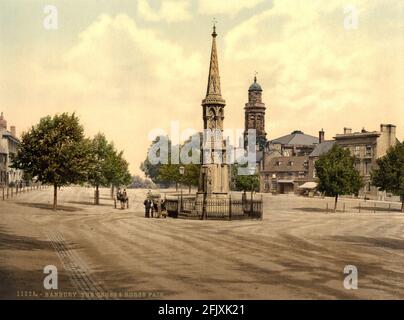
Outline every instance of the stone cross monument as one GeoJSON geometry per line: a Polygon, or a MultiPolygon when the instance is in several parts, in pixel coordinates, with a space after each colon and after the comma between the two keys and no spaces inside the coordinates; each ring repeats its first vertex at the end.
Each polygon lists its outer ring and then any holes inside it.
{"type": "Polygon", "coordinates": [[[204,142],[202,152],[202,164],[199,182],[198,197],[204,195],[204,199],[215,198],[227,198],[229,190],[229,166],[226,162],[226,145],[223,139],[223,126],[225,101],[221,95],[221,91],[217,51],[216,46],[216,38],[217,34],[215,24],[213,27],[211,55],[208,82],[206,96],[202,101],[203,113],[204,135],[204,142]]]}

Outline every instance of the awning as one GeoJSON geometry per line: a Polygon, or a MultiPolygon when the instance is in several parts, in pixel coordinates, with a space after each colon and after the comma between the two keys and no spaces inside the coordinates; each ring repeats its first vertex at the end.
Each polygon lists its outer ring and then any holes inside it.
{"type": "Polygon", "coordinates": [[[277,183],[289,183],[294,184],[294,180],[278,180],[277,183]]]}
{"type": "Polygon", "coordinates": [[[304,189],[315,189],[317,187],[317,183],[315,182],[307,182],[302,185],[297,188],[304,189]]]}

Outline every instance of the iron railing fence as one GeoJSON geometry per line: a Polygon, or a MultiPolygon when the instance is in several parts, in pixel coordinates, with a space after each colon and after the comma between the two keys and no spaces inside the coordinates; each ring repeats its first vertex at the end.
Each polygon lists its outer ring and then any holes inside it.
{"type": "Polygon", "coordinates": [[[208,199],[204,200],[193,198],[166,198],[165,202],[165,206],[169,216],[190,219],[195,219],[224,220],[247,219],[262,219],[263,215],[263,203],[262,199],[233,199],[229,198],[219,199],[208,199]]]}

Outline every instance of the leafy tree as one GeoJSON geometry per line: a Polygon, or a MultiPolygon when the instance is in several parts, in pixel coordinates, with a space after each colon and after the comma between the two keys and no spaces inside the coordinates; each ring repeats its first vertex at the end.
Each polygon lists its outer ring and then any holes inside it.
{"type": "Polygon", "coordinates": [[[162,164],[159,169],[159,172],[158,181],[162,182],[166,182],[170,183],[175,182],[176,186],[176,190],[178,190],[178,183],[180,182],[181,176],[179,170],[180,165],[178,164],[162,164]]]}
{"type": "Polygon", "coordinates": [[[17,154],[12,158],[14,168],[23,170],[44,184],[50,184],[54,186],[53,209],[56,210],[57,206],[57,193],[58,187],[74,183],[80,183],[87,179],[88,162],[90,151],[90,145],[89,140],[84,138],[84,130],[75,114],[62,113],[53,117],[49,116],[42,118],[38,124],[34,126],[27,132],[22,134],[22,139],[17,150],[17,154]]]}
{"type": "MultiPolygon", "coordinates": [[[[173,150],[181,152],[185,151],[189,157],[192,157],[193,148],[185,149],[185,146],[198,147],[194,142],[200,145],[200,139],[194,140],[191,137],[179,146],[172,146],[172,142],[166,137],[158,137],[152,142],[152,146],[161,139],[166,139],[168,147],[167,153],[165,156],[169,163],[164,163],[152,164],[148,158],[142,163],[141,168],[145,175],[155,183],[168,185],[172,183],[176,184],[177,191],[179,182],[186,184],[190,188],[194,185],[198,185],[200,165],[191,163],[189,164],[181,164],[181,157],[179,157],[179,163],[171,163],[171,157],[173,150]],[[181,176],[179,170],[180,166],[184,166],[185,170],[184,176],[181,176]]],[[[195,158],[200,159],[200,153],[198,149],[195,158]]],[[[158,154],[163,158],[164,155],[158,154]]],[[[200,133],[196,133],[200,137],[200,133]]],[[[160,152],[165,152],[164,150],[160,152]]]]}
{"type": "Polygon", "coordinates": [[[232,174],[236,190],[240,191],[244,191],[244,195],[247,191],[251,191],[252,194],[254,192],[253,191],[258,189],[259,185],[259,175],[255,172],[249,175],[239,175],[238,172],[238,166],[233,164],[232,169],[232,174]]]}
{"type": "Polygon", "coordinates": [[[335,197],[334,212],[336,211],[338,198],[339,195],[352,194],[357,194],[363,186],[363,180],[359,173],[355,168],[355,157],[351,156],[349,150],[344,149],[338,145],[334,145],[330,151],[320,156],[318,160],[315,163],[315,167],[319,182],[317,188],[319,191],[325,193],[325,195],[335,197]]]}
{"type": "Polygon", "coordinates": [[[184,166],[184,174],[181,178],[181,182],[188,186],[189,190],[189,193],[191,193],[191,187],[194,186],[198,186],[199,182],[200,168],[201,166],[198,164],[192,164],[192,163],[184,166]]]}
{"type": "Polygon", "coordinates": [[[378,187],[380,190],[390,192],[400,196],[402,204],[401,211],[404,212],[404,142],[401,142],[392,147],[387,151],[386,155],[378,159],[377,160],[377,168],[371,172],[372,184],[378,187]]]}
{"type": "MultiPolygon", "coordinates": [[[[163,164],[162,163],[152,164],[148,157],[149,153],[151,147],[160,141],[160,139],[167,139],[168,143],[168,148],[166,157],[170,160],[171,154],[171,141],[167,138],[169,137],[160,136],[155,138],[152,142],[150,147],[148,151],[146,159],[141,163],[140,169],[145,173],[146,177],[150,178],[154,183],[158,183],[163,182],[159,180],[160,176],[160,169],[163,164]]],[[[162,157],[166,156],[164,155],[159,153],[158,155],[162,157]]],[[[159,151],[164,153],[164,150],[159,151]]]]}
{"type": "Polygon", "coordinates": [[[113,145],[108,142],[104,134],[98,133],[91,141],[90,145],[91,151],[90,163],[88,175],[88,182],[96,188],[95,193],[95,204],[99,205],[99,186],[109,186],[111,183],[111,178],[113,177],[108,175],[109,171],[109,166],[110,164],[108,160],[112,157],[115,152],[113,145]]]}
{"type": "Polygon", "coordinates": [[[105,166],[106,170],[105,175],[108,181],[111,186],[111,193],[113,197],[115,187],[126,186],[130,184],[132,179],[131,175],[129,171],[129,166],[128,162],[124,159],[123,155],[123,151],[117,152],[114,148],[114,152],[110,153],[107,158],[105,166]]]}

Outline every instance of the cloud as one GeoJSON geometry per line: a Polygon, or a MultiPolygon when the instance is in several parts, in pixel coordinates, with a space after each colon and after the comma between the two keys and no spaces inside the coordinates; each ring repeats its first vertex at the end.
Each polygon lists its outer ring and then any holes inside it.
{"type": "MultiPolygon", "coordinates": [[[[150,29],[140,28],[134,20],[126,15],[109,16],[104,14],[80,33],[77,40],[66,52],[61,54],[47,54],[40,58],[36,56],[25,56],[20,62],[15,57],[12,63],[0,62],[0,66],[4,72],[0,77],[2,98],[7,105],[17,105],[19,110],[30,110],[25,119],[32,125],[42,116],[59,112],[78,112],[89,136],[101,131],[121,149],[125,149],[126,158],[130,161],[132,172],[139,172],[138,165],[144,160],[149,143],[147,139],[149,131],[155,128],[167,129],[176,116],[172,112],[173,108],[178,109],[177,118],[184,117],[182,125],[192,127],[200,126],[200,122],[193,115],[201,100],[203,89],[194,85],[200,78],[202,68],[200,54],[190,51],[186,51],[179,45],[161,37],[158,32],[150,29]]],[[[17,114],[9,114],[9,118],[18,118],[17,114]]]]}
{"type": "Polygon", "coordinates": [[[159,9],[153,9],[147,0],[138,0],[138,13],[144,20],[149,21],[158,22],[156,21],[177,22],[186,21],[191,19],[192,17],[189,11],[190,1],[188,0],[165,0],[161,2],[159,9]]]}
{"type": "MultiPolygon", "coordinates": [[[[381,0],[369,2],[361,1],[350,1],[356,7],[359,13],[358,29],[346,30],[344,26],[344,1],[313,1],[275,0],[271,9],[259,13],[236,26],[227,33],[225,39],[225,60],[228,67],[224,66],[224,73],[234,72],[234,66],[238,66],[238,74],[252,76],[254,69],[258,71],[258,79],[264,90],[264,99],[269,106],[269,114],[268,129],[270,137],[300,128],[313,133],[326,124],[331,135],[341,131],[342,126],[351,126],[360,130],[364,126],[371,130],[377,130],[381,122],[398,123],[404,116],[402,105],[404,98],[404,63],[402,57],[404,43],[403,24],[404,12],[399,3],[391,0],[388,6],[381,0]]],[[[232,88],[242,85],[243,77],[232,77],[232,88]]]]}
{"type": "Polygon", "coordinates": [[[238,14],[240,12],[245,9],[251,9],[255,7],[259,4],[263,3],[268,0],[236,0],[238,1],[230,0],[199,0],[198,5],[198,9],[199,13],[208,15],[221,14],[233,16],[238,14]]]}

